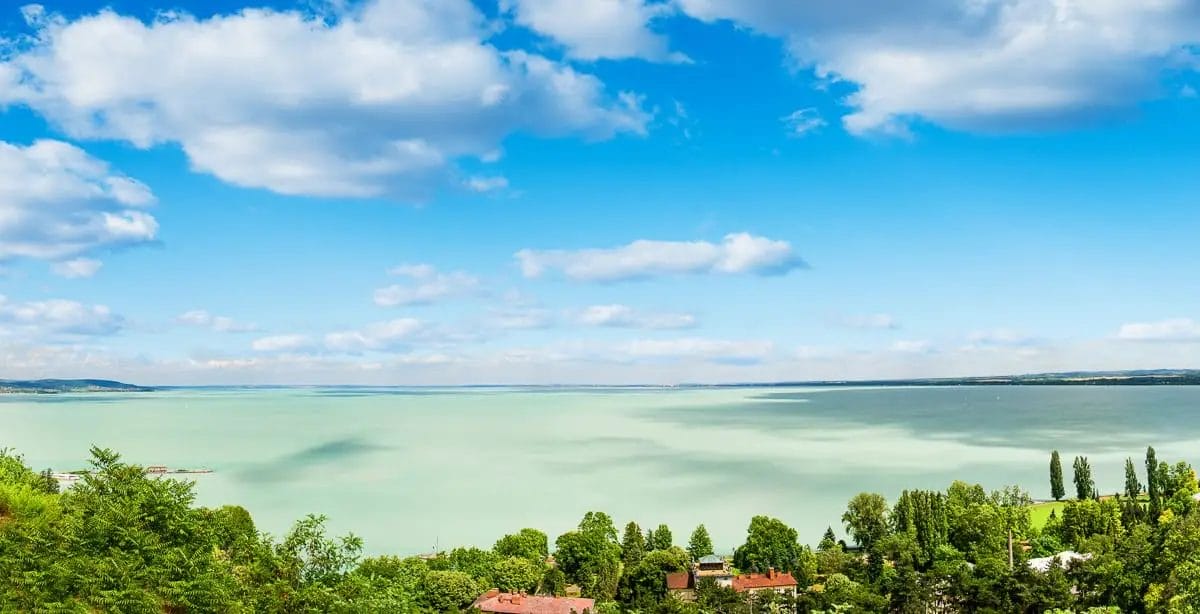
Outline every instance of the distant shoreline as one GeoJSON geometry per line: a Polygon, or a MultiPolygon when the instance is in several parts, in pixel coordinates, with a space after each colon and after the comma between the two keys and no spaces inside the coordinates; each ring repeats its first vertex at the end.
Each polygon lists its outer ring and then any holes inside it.
{"type": "Polygon", "coordinates": [[[498,388],[555,389],[631,389],[780,388],[806,387],[815,388],[850,388],[986,386],[1187,386],[1200,385],[1200,369],[1145,370],[1047,373],[1014,375],[933,378],[854,380],[830,380],[759,382],[657,384],[472,384],[450,385],[375,385],[341,384],[318,385],[310,384],[281,385],[277,384],[245,385],[141,386],[112,380],[84,379],[0,380],[0,394],[29,394],[120,393],[199,389],[303,389],[307,388],[348,389],[494,389],[498,388]]]}

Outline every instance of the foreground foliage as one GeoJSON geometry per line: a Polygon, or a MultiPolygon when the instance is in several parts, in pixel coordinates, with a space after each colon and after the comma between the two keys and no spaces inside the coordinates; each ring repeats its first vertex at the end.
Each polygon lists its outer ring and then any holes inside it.
{"type": "MultiPolygon", "coordinates": [[[[671,529],[661,524],[646,532],[632,521],[619,533],[611,517],[601,512],[587,512],[577,527],[551,542],[546,534],[530,527],[500,538],[491,549],[460,548],[428,557],[363,556],[360,538],[326,536],[323,517],[307,516],[280,538],[258,532],[248,511],[236,506],[209,509],[195,507],[191,483],[147,476],[141,467],[125,464],[110,450],[92,449],[91,472],[61,494],[51,476],[29,469],[19,457],[0,449],[0,612],[460,612],[486,589],[558,595],[574,589],[598,601],[597,611],[686,613],[781,612],[1200,612],[1200,516],[1194,496],[1200,490],[1194,470],[1185,463],[1162,463],[1148,449],[1144,492],[1133,461],[1127,461],[1124,494],[1100,498],[1085,457],[1075,462],[1077,495],[1040,527],[1030,522],[1030,496],[1015,487],[989,493],[980,486],[957,481],[944,491],[907,490],[891,505],[879,494],[863,493],[852,498],[840,520],[854,546],[838,540],[831,527],[815,550],[781,520],[760,515],[750,520],[745,542],[733,552],[732,564],[743,571],[788,570],[801,584],[796,598],[739,594],[705,579],[696,588],[694,602],[684,602],[666,591],[665,574],[687,570],[695,560],[714,551],[703,524],[690,533],[686,549],[675,543],[671,529]],[[1044,571],[1031,569],[1028,559],[1052,555],[1070,549],[1091,557],[1044,571]]],[[[1051,491],[1056,499],[1064,496],[1057,452],[1051,462],[1051,491]]]]}

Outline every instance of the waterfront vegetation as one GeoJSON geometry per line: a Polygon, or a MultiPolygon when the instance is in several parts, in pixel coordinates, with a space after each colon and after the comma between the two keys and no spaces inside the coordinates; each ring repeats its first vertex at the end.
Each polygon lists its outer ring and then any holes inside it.
{"type": "MultiPolygon", "coordinates": [[[[1196,474],[1188,464],[1159,462],[1150,448],[1142,471],[1127,461],[1125,492],[1101,497],[1092,481],[1089,460],[1078,456],[1073,464],[1076,499],[1038,504],[1015,486],[989,493],[981,486],[959,481],[942,491],[907,490],[891,504],[878,494],[864,493],[852,498],[840,520],[851,545],[827,529],[815,548],[804,544],[812,540],[776,518],[751,518],[744,543],[733,552],[732,565],[742,571],[787,570],[801,585],[795,601],[774,595],[749,596],[702,581],[693,603],[667,592],[664,575],[687,569],[694,560],[714,552],[706,527],[676,534],[666,525],[627,523],[622,531],[606,513],[587,512],[577,528],[553,539],[531,527],[500,537],[490,549],[465,547],[425,556],[363,556],[360,538],[327,536],[321,517],[305,517],[282,537],[260,534],[247,510],[234,506],[212,509],[196,507],[191,483],[147,474],[106,449],[92,449],[92,471],[62,493],[48,472],[35,472],[13,453],[0,451],[0,611],[112,612],[441,612],[466,610],[477,595],[490,588],[548,594],[579,591],[604,612],[1070,612],[1200,612],[1200,515],[1196,474]],[[1088,558],[1038,572],[1027,562],[1071,549],[1088,558]]],[[[1061,470],[1051,463],[1051,491],[1056,500],[1064,497],[1061,470]]]]}

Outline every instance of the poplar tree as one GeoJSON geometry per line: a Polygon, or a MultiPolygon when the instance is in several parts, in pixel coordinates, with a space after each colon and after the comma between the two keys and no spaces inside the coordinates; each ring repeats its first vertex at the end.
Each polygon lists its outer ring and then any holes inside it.
{"type": "Polygon", "coordinates": [[[1146,454],[1145,465],[1147,473],[1147,492],[1149,500],[1149,507],[1151,519],[1156,521],[1161,511],[1161,485],[1158,480],[1158,464],[1155,451],[1153,447],[1148,447],[1146,454]]]}
{"type": "Polygon", "coordinates": [[[1056,450],[1052,452],[1050,463],[1050,478],[1051,494],[1054,500],[1059,501],[1065,496],[1066,492],[1064,486],[1061,461],[1059,452],[1056,450]]]}
{"type": "Polygon", "coordinates": [[[646,544],[639,527],[636,522],[631,521],[625,527],[621,545],[622,555],[622,561],[628,569],[640,561],[645,552],[646,544]]]}
{"type": "Polygon", "coordinates": [[[1086,457],[1081,456],[1077,456],[1074,461],[1073,467],[1074,471],[1074,481],[1076,488],[1077,500],[1083,500],[1096,497],[1096,490],[1089,462],[1086,457]]]}
{"type": "Polygon", "coordinates": [[[667,550],[671,548],[673,544],[673,537],[671,532],[666,524],[660,524],[656,529],[651,532],[650,538],[647,543],[646,547],[648,551],[663,550],[667,550]]]}
{"type": "Polygon", "coordinates": [[[1136,501],[1142,490],[1142,485],[1138,479],[1134,464],[1131,458],[1127,458],[1125,465],[1125,495],[1130,499],[1136,501]]]}
{"type": "Polygon", "coordinates": [[[699,524],[691,535],[687,549],[693,560],[698,560],[703,557],[714,553],[713,545],[709,534],[704,524],[699,524]]]}

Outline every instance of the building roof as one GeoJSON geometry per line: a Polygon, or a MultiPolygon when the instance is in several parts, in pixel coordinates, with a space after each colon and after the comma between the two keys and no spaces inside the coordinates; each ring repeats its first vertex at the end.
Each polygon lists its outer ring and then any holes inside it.
{"type": "Polygon", "coordinates": [[[733,587],[735,591],[741,592],[754,589],[795,587],[799,584],[789,572],[779,572],[772,569],[765,574],[751,573],[733,577],[733,587]]]}
{"type": "Polygon", "coordinates": [[[703,564],[724,564],[725,560],[719,556],[710,554],[699,559],[698,563],[703,564]]]}
{"type": "Polygon", "coordinates": [[[502,593],[494,588],[475,600],[472,606],[486,613],[517,614],[584,614],[584,612],[595,612],[595,603],[594,599],[558,597],[532,596],[515,593],[502,593]]]}
{"type": "Polygon", "coordinates": [[[692,581],[692,575],[688,572],[666,573],[667,590],[683,590],[693,588],[692,581]]]}
{"type": "Polygon", "coordinates": [[[1064,551],[1050,557],[1034,558],[1028,560],[1028,564],[1031,569],[1043,573],[1049,571],[1052,566],[1057,566],[1065,569],[1073,563],[1077,561],[1085,561],[1092,558],[1091,553],[1085,553],[1081,554],[1073,551],[1064,551]]]}

